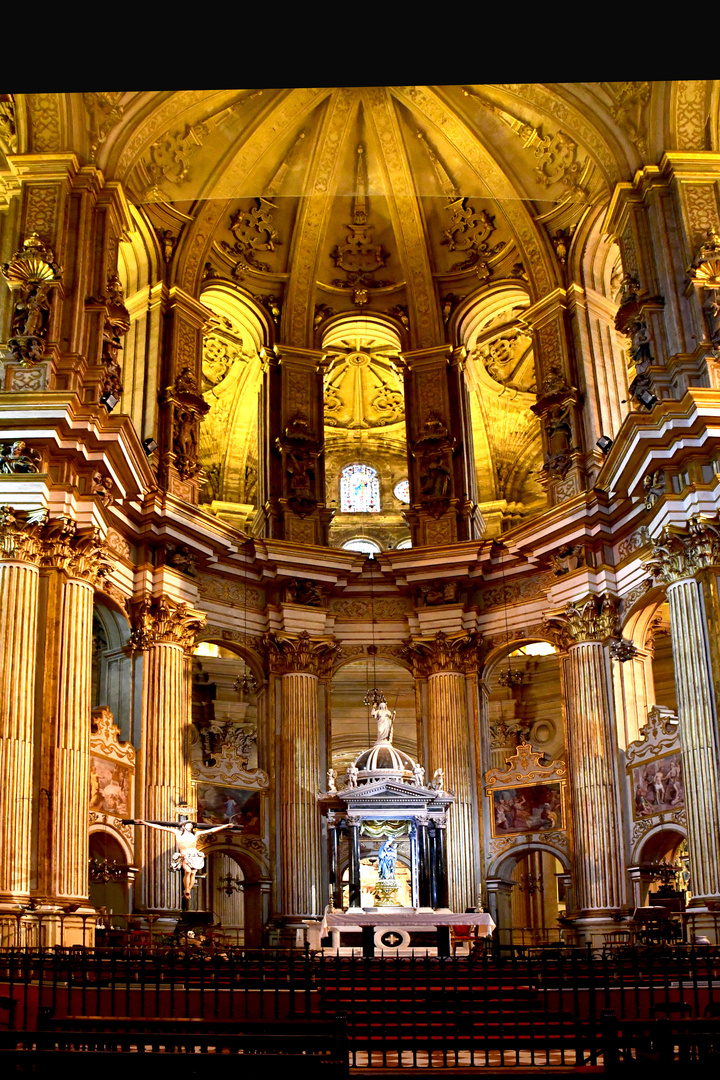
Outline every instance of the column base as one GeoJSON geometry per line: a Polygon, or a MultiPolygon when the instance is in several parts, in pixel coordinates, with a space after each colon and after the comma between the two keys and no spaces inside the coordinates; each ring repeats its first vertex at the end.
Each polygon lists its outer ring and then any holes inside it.
{"type": "MultiPolygon", "coordinates": [[[[583,946],[589,945],[593,948],[602,948],[606,942],[605,935],[619,931],[623,929],[623,920],[620,921],[608,912],[603,911],[596,913],[588,912],[575,919],[572,926],[572,935],[575,939],[575,944],[583,946]]],[[[620,915],[621,911],[616,911],[614,915],[620,915]]]]}
{"type": "Polygon", "coordinates": [[[701,946],[710,944],[715,945],[720,942],[720,898],[711,898],[696,897],[686,911],[688,940],[692,944],[701,946]]]}

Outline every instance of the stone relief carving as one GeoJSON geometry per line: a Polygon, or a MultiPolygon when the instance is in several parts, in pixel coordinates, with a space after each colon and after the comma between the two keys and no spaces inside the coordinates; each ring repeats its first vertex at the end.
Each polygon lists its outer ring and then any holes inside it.
{"type": "Polygon", "coordinates": [[[448,510],[453,493],[453,473],[452,456],[457,441],[451,436],[441,419],[436,413],[430,412],[424,422],[420,433],[412,444],[412,452],[419,464],[419,501],[423,508],[433,517],[438,519],[448,510]]]}
{"type": "Polygon", "coordinates": [[[671,525],[664,527],[657,538],[652,541],[652,554],[644,562],[654,580],[666,584],[692,576],[699,570],[714,566],[720,566],[720,528],[716,519],[702,514],[695,514],[688,519],[687,528],[671,525]]]}
{"type": "Polygon", "coordinates": [[[315,495],[315,471],[318,452],[306,415],[298,411],[286,426],[282,437],[276,438],[276,445],[282,454],[285,474],[289,509],[302,518],[311,513],[317,506],[315,495]]]}
{"type": "Polygon", "coordinates": [[[666,475],[664,469],[660,469],[646,474],[643,479],[644,503],[646,509],[651,510],[657,501],[665,494],[667,489],[666,480],[666,475]]]}
{"type": "Polygon", "coordinates": [[[365,158],[367,149],[361,143],[357,149],[356,181],[351,213],[352,221],[346,227],[348,235],[344,243],[335,245],[330,254],[333,264],[346,276],[332,280],[333,287],[350,288],[354,291],[354,302],[361,305],[367,302],[369,287],[382,288],[393,284],[388,280],[376,280],[375,274],[387,264],[391,253],[381,244],[374,244],[369,219],[368,180],[365,158]]]}
{"type": "Polygon", "coordinates": [[[9,444],[0,444],[0,474],[14,474],[37,473],[41,471],[42,461],[41,454],[22,440],[17,440],[9,444]]]}
{"type": "Polygon", "coordinates": [[[583,603],[568,603],[564,611],[550,614],[544,617],[543,624],[547,634],[553,639],[559,648],[565,650],[574,643],[589,641],[605,641],[619,636],[620,621],[618,600],[609,593],[598,595],[592,595],[583,603]]]}
{"type": "Polygon", "coordinates": [[[199,391],[191,366],[187,365],[181,368],[173,386],[167,388],[163,397],[163,402],[171,402],[173,407],[172,432],[172,451],[174,455],[174,464],[182,480],[187,480],[197,475],[201,469],[198,453],[199,424],[210,408],[199,391]]]}
{"type": "Polygon", "coordinates": [[[553,570],[554,576],[562,576],[575,570],[585,565],[585,553],[583,545],[574,545],[569,543],[560,546],[556,551],[550,555],[550,560],[553,570]]]}
{"type": "Polygon", "coordinates": [[[93,495],[97,495],[100,501],[106,508],[113,504],[114,500],[112,492],[113,488],[113,482],[111,478],[102,474],[103,473],[97,471],[93,473],[91,480],[91,490],[93,495]]]}
{"type": "Polygon", "coordinates": [[[650,98],[651,84],[645,81],[631,81],[611,84],[615,99],[615,103],[611,109],[611,114],[637,148],[642,159],[647,155],[645,110],[650,98]]]}
{"type": "Polygon", "coordinates": [[[422,606],[436,606],[446,604],[453,604],[458,602],[460,594],[460,584],[456,581],[436,581],[429,585],[422,586],[419,595],[419,601],[422,606]]]}
{"type": "Polygon", "coordinates": [[[79,529],[76,522],[64,515],[53,519],[47,518],[43,524],[41,536],[42,540],[40,564],[44,566],[52,566],[66,571],[70,577],[79,577],[89,582],[94,586],[98,586],[107,578],[114,568],[107,546],[99,529],[79,529]]]}
{"type": "Polygon", "coordinates": [[[8,341],[8,346],[14,359],[23,364],[31,364],[41,359],[44,351],[44,339],[47,333],[51,307],[51,290],[59,285],[62,279],[62,269],[55,263],[52,251],[48,249],[36,233],[32,233],[24,242],[22,248],[15,252],[10,262],[0,266],[0,270],[14,296],[14,302],[11,320],[11,335],[8,341]]]}
{"type": "Polygon", "coordinates": [[[254,201],[255,205],[239,209],[231,216],[229,229],[235,239],[233,244],[222,241],[221,249],[234,260],[233,277],[243,271],[252,270],[267,274],[271,269],[269,263],[261,262],[258,256],[262,252],[273,252],[282,241],[273,221],[272,214],[278,206],[264,197],[256,197],[254,201]]]}
{"type": "Polygon", "coordinates": [[[4,559],[28,562],[38,565],[40,561],[43,529],[48,519],[48,512],[44,509],[23,510],[0,504],[0,551],[4,559]]]}
{"type": "Polygon", "coordinates": [[[177,602],[162,594],[157,597],[146,596],[132,605],[133,616],[130,643],[133,648],[139,650],[147,649],[157,644],[177,644],[189,653],[195,645],[196,635],[205,623],[205,616],[199,612],[192,611],[187,604],[177,602]]]}
{"type": "Polygon", "coordinates": [[[720,235],[715,227],[711,226],[707,231],[706,238],[700,246],[688,273],[690,279],[696,290],[700,292],[702,307],[707,326],[709,340],[717,350],[720,346],[720,235]]]}
{"type": "Polygon", "coordinates": [[[12,94],[0,94],[0,139],[11,153],[17,153],[17,137],[14,100],[12,94]]]}
{"type": "Polygon", "coordinates": [[[329,639],[311,639],[307,631],[303,631],[298,637],[284,636],[274,633],[263,636],[263,642],[267,649],[271,670],[276,674],[286,674],[292,672],[308,672],[322,677],[331,673],[334,658],[338,657],[341,651],[339,646],[329,639]]]}
{"type": "Polygon", "coordinates": [[[405,644],[401,649],[402,656],[411,663],[416,677],[425,678],[436,672],[448,670],[466,673],[477,672],[479,664],[478,648],[479,642],[476,634],[471,634],[449,637],[441,630],[431,640],[415,639],[405,644]]]}
{"type": "Polygon", "coordinates": [[[124,109],[120,104],[124,92],[86,92],[82,94],[89,121],[91,160],[95,161],[99,148],[106,140],[111,130],[122,118],[124,109]]]}
{"type": "Polygon", "coordinates": [[[294,579],[288,583],[285,589],[285,601],[290,603],[308,606],[319,607],[323,607],[323,590],[310,580],[294,579]]]}

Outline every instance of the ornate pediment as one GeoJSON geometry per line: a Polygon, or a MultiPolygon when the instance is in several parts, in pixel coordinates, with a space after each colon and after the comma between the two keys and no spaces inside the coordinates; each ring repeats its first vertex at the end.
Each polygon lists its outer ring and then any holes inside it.
{"type": "Polygon", "coordinates": [[[628,744],[626,754],[628,767],[670,753],[680,753],[680,746],[678,728],[679,723],[677,715],[671,710],[657,705],[649,710],[647,724],[640,729],[640,738],[628,744]]]}
{"type": "Polygon", "coordinates": [[[348,809],[359,810],[370,806],[377,807],[381,804],[396,809],[403,807],[414,811],[426,807],[440,810],[456,800],[454,794],[449,792],[439,792],[431,788],[414,786],[393,780],[382,779],[372,783],[344,789],[332,795],[347,805],[348,809]]]}
{"type": "Polygon", "coordinates": [[[516,754],[506,760],[506,770],[492,769],[485,773],[485,783],[490,787],[498,787],[506,785],[520,785],[545,784],[551,781],[565,780],[568,774],[565,761],[556,761],[546,765],[541,764],[540,759],[545,755],[534,751],[531,743],[523,742],[518,745],[516,754]]]}

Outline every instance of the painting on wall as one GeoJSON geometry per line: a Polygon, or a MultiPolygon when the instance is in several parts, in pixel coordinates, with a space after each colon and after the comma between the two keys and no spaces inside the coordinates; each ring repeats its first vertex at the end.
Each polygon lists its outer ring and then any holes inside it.
{"type": "Polygon", "coordinates": [[[547,783],[492,791],[493,836],[520,834],[565,828],[564,821],[562,783],[547,783]]]}
{"type": "Polygon", "coordinates": [[[634,812],[636,817],[646,817],[653,814],[677,809],[685,806],[685,796],[682,769],[681,754],[675,753],[637,766],[632,770],[633,781],[634,812]]]}
{"type": "Polygon", "coordinates": [[[130,786],[132,769],[123,764],[106,759],[91,753],[90,758],[90,810],[126,819],[130,813],[130,786]]]}
{"type": "Polygon", "coordinates": [[[212,784],[196,784],[197,810],[197,822],[214,825],[220,825],[228,822],[234,825],[243,826],[244,833],[258,835],[260,831],[260,797],[258,792],[244,790],[239,788],[212,784]]]}

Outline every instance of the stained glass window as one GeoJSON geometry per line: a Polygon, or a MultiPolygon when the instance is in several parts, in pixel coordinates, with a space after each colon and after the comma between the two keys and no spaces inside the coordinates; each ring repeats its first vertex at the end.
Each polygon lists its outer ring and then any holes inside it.
{"type": "Polygon", "coordinates": [[[379,483],[376,470],[367,465],[359,464],[353,464],[342,470],[340,485],[340,512],[359,513],[380,511],[380,502],[379,483]]]}
{"type": "Polygon", "coordinates": [[[399,481],[394,488],[394,494],[397,499],[403,503],[409,503],[410,492],[408,479],[404,479],[399,481]]]}

